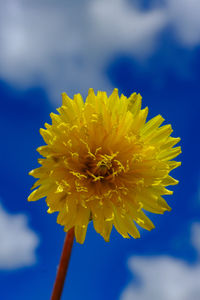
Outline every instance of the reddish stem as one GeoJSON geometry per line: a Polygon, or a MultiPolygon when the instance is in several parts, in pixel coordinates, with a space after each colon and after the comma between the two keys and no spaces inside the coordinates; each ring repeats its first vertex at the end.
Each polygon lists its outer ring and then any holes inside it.
{"type": "Polygon", "coordinates": [[[58,269],[52,293],[51,300],[60,300],[61,298],[62,292],[64,285],[66,275],[68,268],[69,263],[72,249],[74,238],[74,228],[71,228],[68,232],[66,236],[62,252],[58,269]]]}

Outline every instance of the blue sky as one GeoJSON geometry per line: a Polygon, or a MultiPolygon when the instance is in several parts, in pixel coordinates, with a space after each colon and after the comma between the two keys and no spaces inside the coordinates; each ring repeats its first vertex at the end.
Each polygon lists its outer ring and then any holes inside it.
{"type": "Polygon", "coordinates": [[[141,231],[141,240],[125,240],[113,230],[110,243],[106,243],[94,230],[91,223],[83,246],[75,243],[63,298],[72,300],[83,299],[143,300],[148,298],[154,300],[196,300],[200,298],[199,278],[200,274],[200,212],[199,136],[200,52],[200,26],[199,15],[200,5],[198,0],[156,1],[141,1],[122,0],[44,1],[9,0],[0,4],[0,99],[1,103],[0,116],[0,136],[1,140],[0,155],[1,172],[0,177],[0,283],[2,300],[25,299],[49,299],[53,284],[65,234],[61,226],[56,223],[56,215],[47,215],[45,200],[30,204],[26,200],[34,181],[27,173],[37,166],[38,153],[34,150],[44,143],[38,132],[45,122],[50,121],[49,113],[61,105],[61,92],[65,91],[71,95],[80,91],[85,96],[89,87],[110,92],[115,86],[128,97],[133,91],[140,92],[143,97],[143,106],[149,106],[149,118],[160,113],[173,128],[175,137],[181,136],[182,155],[179,157],[183,165],[172,173],[181,182],[174,189],[174,195],[167,200],[173,210],[163,215],[151,215],[156,227],[152,232],[141,231]]]}

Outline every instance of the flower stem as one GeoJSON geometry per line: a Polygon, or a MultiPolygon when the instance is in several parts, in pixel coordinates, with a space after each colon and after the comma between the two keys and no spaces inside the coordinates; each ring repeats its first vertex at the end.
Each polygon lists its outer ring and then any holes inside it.
{"type": "Polygon", "coordinates": [[[58,269],[52,293],[51,300],[60,300],[61,298],[62,292],[64,285],[66,275],[70,259],[71,253],[72,248],[74,239],[74,228],[71,228],[68,232],[66,236],[62,252],[58,269]]]}

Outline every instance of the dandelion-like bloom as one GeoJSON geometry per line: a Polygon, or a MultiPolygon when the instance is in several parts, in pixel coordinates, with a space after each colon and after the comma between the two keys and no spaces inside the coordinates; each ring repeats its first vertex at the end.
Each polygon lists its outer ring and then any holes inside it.
{"type": "Polygon", "coordinates": [[[178,181],[169,176],[169,172],[181,163],[171,160],[181,153],[180,147],[173,147],[181,139],[171,137],[172,130],[171,125],[160,126],[164,120],[160,114],[146,123],[148,108],[141,109],[141,95],[134,93],[128,98],[123,95],[119,96],[116,88],[109,98],[105,92],[98,92],[96,96],[90,88],[85,104],[80,94],[75,95],[73,101],[64,92],[62,106],[58,109],[59,115],[51,113],[52,125],[45,124],[46,129],[41,129],[40,132],[47,145],[38,148],[37,150],[44,158],[37,160],[42,166],[30,172],[33,177],[40,179],[33,186],[34,190],[29,197],[28,201],[34,201],[46,197],[49,213],[58,212],[57,222],[64,226],[65,232],[74,227],[77,242],[84,243],[88,222],[93,221],[95,230],[108,242],[113,225],[124,238],[129,238],[129,235],[135,238],[140,237],[136,224],[148,230],[154,228],[153,224],[143,211],[160,214],[171,209],[162,196],[173,194],[165,187],[169,185],[176,185],[178,181]]]}

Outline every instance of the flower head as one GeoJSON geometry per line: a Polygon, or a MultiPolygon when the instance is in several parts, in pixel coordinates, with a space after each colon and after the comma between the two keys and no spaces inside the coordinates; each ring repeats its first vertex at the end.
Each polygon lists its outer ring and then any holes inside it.
{"type": "Polygon", "coordinates": [[[162,214],[165,210],[169,212],[170,208],[162,196],[173,194],[165,186],[177,184],[178,181],[169,176],[169,172],[181,164],[171,160],[181,153],[180,147],[173,147],[181,139],[170,137],[172,130],[170,125],[160,126],[164,120],[160,114],[146,123],[148,108],[141,109],[141,95],[134,93],[128,98],[123,95],[119,96],[116,88],[109,98],[105,92],[98,92],[96,96],[90,88],[85,104],[80,94],[75,95],[73,101],[64,92],[62,106],[58,109],[59,115],[51,113],[52,125],[45,124],[46,129],[41,129],[40,132],[46,144],[36,149],[44,158],[39,159],[40,167],[30,172],[32,176],[38,179],[28,200],[33,201],[46,197],[49,213],[58,212],[57,222],[64,226],[65,232],[74,227],[77,242],[84,243],[88,222],[93,221],[95,230],[108,242],[113,225],[124,238],[129,238],[129,235],[139,239],[140,235],[135,223],[148,230],[154,228],[153,224],[145,214],[145,210],[153,213],[162,214]]]}

